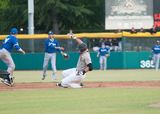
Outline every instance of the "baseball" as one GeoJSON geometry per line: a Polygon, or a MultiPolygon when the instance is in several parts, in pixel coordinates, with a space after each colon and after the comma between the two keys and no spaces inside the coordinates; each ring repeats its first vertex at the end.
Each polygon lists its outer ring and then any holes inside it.
{"type": "Polygon", "coordinates": [[[20,28],[20,31],[23,31],[23,28],[20,28]]]}

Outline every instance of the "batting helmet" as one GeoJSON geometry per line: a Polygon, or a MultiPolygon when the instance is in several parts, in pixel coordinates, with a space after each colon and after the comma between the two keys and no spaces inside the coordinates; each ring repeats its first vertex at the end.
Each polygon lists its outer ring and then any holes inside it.
{"type": "Polygon", "coordinates": [[[17,28],[12,28],[10,31],[11,34],[17,34],[18,32],[17,28]]]}
{"type": "Polygon", "coordinates": [[[80,52],[84,52],[87,48],[87,45],[84,43],[80,44],[78,47],[80,52]]]}

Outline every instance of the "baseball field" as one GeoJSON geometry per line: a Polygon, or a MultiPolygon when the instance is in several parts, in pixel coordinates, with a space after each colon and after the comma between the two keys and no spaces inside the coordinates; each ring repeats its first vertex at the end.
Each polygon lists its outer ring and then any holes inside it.
{"type": "Polygon", "coordinates": [[[160,71],[156,71],[152,69],[150,70],[112,70],[100,71],[96,70],[87,74],[87,76],[84,82],[85,87],[81,89],[59,88],[55,86],[56,82],[59,82],[61,78],[61,71],[57,71],[58,77],[56,81],[52,81],[50,75],[51,75],[51,71],[48,72],[48,77],[42,82],[41,77],[42,71],[15,71],[15,80],[16,84],[12,87],[8,87],[0,83],[0,114],[61,114],[160,114],[160,71]]]}

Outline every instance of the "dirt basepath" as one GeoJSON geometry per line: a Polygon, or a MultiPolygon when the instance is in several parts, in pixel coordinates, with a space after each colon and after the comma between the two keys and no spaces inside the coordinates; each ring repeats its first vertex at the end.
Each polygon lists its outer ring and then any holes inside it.
{"type": "MultiPolygon", "coordinates": [[[[141,87],[148,88],[160,88],[160,81],[149,81],[139,82],[132,81],[128,82],[85,82],[84,84],[86,89],[87,88],[93,88],[106,87],[127,88],[141,87]]],[[[18,90],[25,89],[23,90],[30,89],[40,89],[55,88],[59,88],[56,85],[56,83],[50,83],[52,82],[46,83],[37,82],[35,83],[17,83],[12,87],[7,86],[1,83],[0,84],[0,91],[13,90],[18,90]]]]}

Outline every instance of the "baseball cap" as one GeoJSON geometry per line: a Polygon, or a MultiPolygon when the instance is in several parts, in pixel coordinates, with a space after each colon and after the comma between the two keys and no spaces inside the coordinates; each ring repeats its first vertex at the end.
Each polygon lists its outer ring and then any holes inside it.
{"type": "Polygon", "coordinates": [[[18,34],[18,32],[17,28],[11,28],[10,33],[13,34],[18,34]]]}
{"type": "Polygon", "coordinates": [[[48,35],[53,35],[54,34],[51,30],[50,32],[49,30],[48,35]]]}

